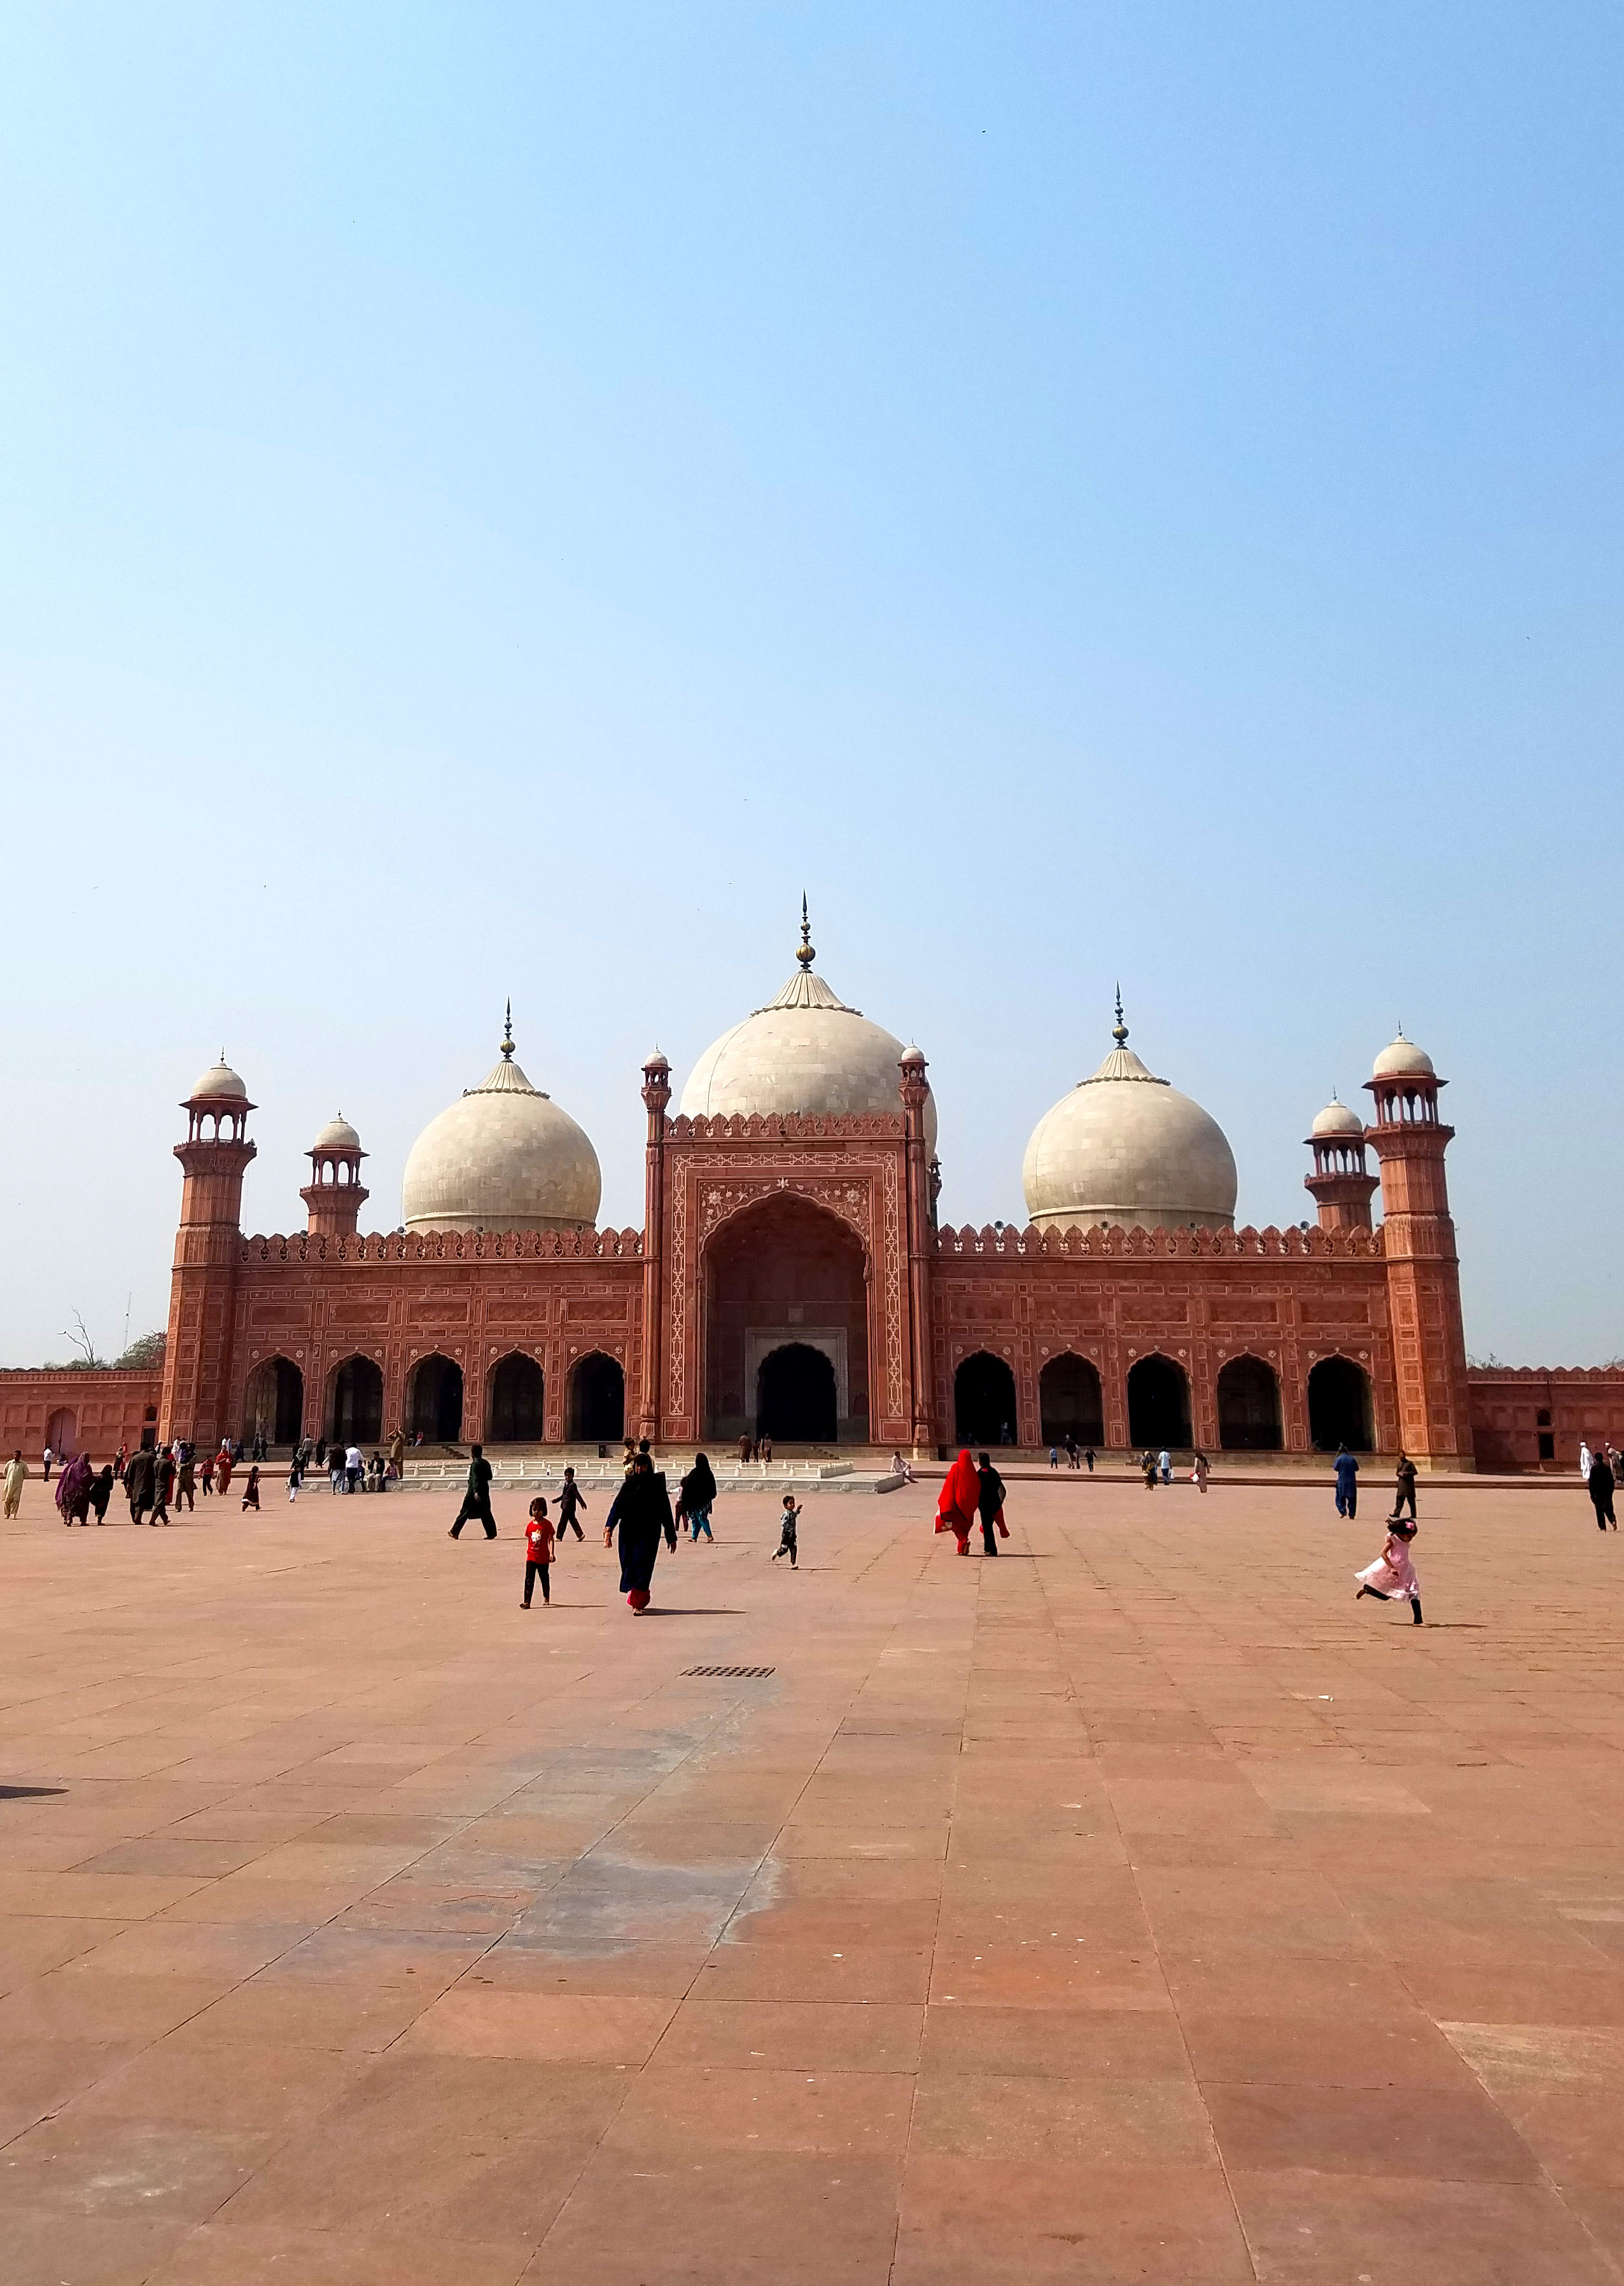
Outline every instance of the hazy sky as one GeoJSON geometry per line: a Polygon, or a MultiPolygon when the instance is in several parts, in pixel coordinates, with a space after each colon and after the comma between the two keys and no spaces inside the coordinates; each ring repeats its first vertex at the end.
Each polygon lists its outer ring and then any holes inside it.
{"type": "Polygon", "coordinates": [[[0,13],[0,730],[5,769],[3,1361],[56,1356],[75,1307],[107,1349],[165,1317],[184,1092],[223,1044],[257,1100],[247,1227],[299,1227],[303,1148],[340,1106],[371,1150],[369,1225],[393,1226],[411,1139],[493,1061],[509,993],[523,1066],[588,1129],[604,1165],[604,1221],[642,1221],[641,1056],[658,1039],[678,1070],[789,973],[803,887],[831,983],[932,1060],[950,1220],[1014,1218],[1030,1127],[1105,1052],[1118,975],[1137,1050],[1218,1116],[1236,1149],[1243,1220],[1300,1220],[1308,1123],[1335,1086],[1352,1100],[1399,1021],[1445,1072],[1470,1349],[1519,1362],[1595,1362],[1624,1350],[1620,1148],[1620,230],[1624,18],[1599,4],[910,4],[146,6],[35,0],[0,13]]]}

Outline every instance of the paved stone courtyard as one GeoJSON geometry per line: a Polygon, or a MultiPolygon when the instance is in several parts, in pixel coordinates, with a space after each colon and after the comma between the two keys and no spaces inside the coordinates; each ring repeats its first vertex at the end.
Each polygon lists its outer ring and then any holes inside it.
{"type": "Polygon", "coordinates": [[[3,1527],[0,1692],[0,2274],[9,2285],[663,2286],[669,2281],[942,2286],[968,2280],[1551,2286],[1624,2278],[1624,1541],[1597,1536],[1579,1489],[1423,1488],[1416,1554],[1430,1625],[1353,1598],[1352,1571],[1380,1549],[1378,1486],[1355,1526],[1335,1518],[1328,1490],[1049,1481],[1014,1488],[1005,1556],[962,1562],[929,1528],[934,1491],[807,1499],[800,1574],[770,1564],[774,1502],[719,1502],[716,1546],[661,1557],[653,1615],[628,1616],[599,1534],[564,1556],[552,1612],[522,1612],[517,1502],[497,1544],[445,1539],[443,1498],[269,1500],[258,1520],[217,1500],[165,1531],[62,1530],[35,1478],[19,1523],[3,1527]],[[690,1675],[716,1665],[771,1666],[761,1680],[690,1675]]]}

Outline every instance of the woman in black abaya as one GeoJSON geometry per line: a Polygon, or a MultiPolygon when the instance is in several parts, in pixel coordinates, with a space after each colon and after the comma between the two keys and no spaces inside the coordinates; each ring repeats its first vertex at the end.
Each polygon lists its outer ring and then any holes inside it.
{"type": "Polygon", "coordinates": [[[674,1526],[664,1476],[654,1471],[650,1455],[639,1452],[605,1519],[606,1541],[619,1529],[621,1568],[620,1586],[634,1613],[641,1614],[649,1605],[652,1573],[662,1534],[674,1538],[674,1526]]]}

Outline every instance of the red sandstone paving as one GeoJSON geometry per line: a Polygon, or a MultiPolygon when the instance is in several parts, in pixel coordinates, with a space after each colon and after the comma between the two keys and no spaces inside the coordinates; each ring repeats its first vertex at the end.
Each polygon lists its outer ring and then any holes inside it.
{"type": "Polygon", "coordinates": [[[1576,1492],[1423,1489],[1420,1562],[1431,1626],[1352,1600],[1380,1529],[1337,1522],[1327,1491],[1221,1486],[1206,1497],[1107,1479],[1018,1486],[1005,1559],[961,1561],[928,1530],[930,1492],[809,1500],[800,1573],[770,1567],[775,1502],[723,1500],[718,1547],[661,1558],[658,1616],[630,1620],[600,1545],[564,1554],[553,1611],[520,1614],[516,1504],[498,1545],[447,1543],[435,1498],[392,1495],[385,1565],[374,1508],[311,1500],[246,1522],[230,1503],[159,1533],[63,1531],[37,1485],[5,1533],[0,1754],[0,2273],[8,2286],[245,2286],[294,2275],[316,2286],[635,2286],[635,2282],[1271,2281],[1284,2286],[1553,2286],[1624,2278],[1624,1558],[1576,1492]],[[772,1662],[765,1683],[685,1676],[688,1666],[772,1662]]]}

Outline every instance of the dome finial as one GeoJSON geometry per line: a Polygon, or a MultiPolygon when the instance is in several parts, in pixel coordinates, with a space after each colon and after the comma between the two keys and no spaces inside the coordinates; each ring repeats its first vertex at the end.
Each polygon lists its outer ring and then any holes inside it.
{"type": "Polygon", "coordinates": [[[514,1054],[515,1045],[511,1026],[511,1002],[509,997],[506,1005],[504,1031],[501,1050],[503,1060],[510,1062],[514,1054]]]}
{"type": "Polygon", "coordinates": [[[807,895],[803,892],[801,926],[800,929],[801,942],[796,951],[796,958],[804,969],[809,969],[816,958],[816,953],[811,942],[807,895]]]}
{"type": "Polygon", "coordinates": [[[1130,1035],[1123,1021],[1123,1010],[1119,980],[1116,989],[1116,1022],[1111,1035],[1120,1049],[1124,1045],[1130,1035]]]}

